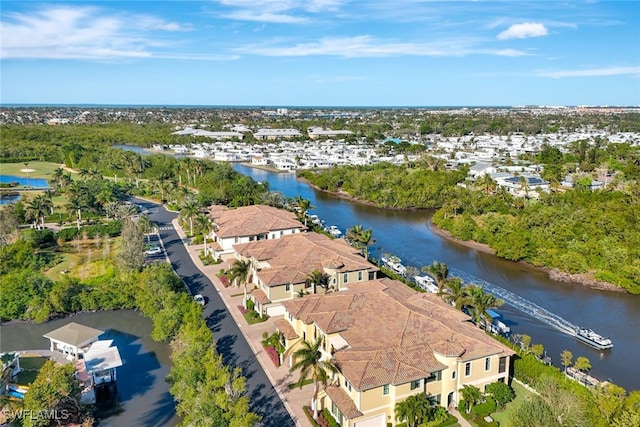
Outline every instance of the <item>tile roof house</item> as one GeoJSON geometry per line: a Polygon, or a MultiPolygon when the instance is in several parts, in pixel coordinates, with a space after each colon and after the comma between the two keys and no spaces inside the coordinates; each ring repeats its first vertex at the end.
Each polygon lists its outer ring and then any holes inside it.
{"type": "Polygon", "coordinates": [[[252,269],[249,280],[256,288],[253,292],[253,299],[256,304],[256,309],[260,314],[276,315],[284,313],[280,302],[296,297],[299,292],[312,293],[343,290],[350,284],[375,279],[379,269],[367,261],[360,255],[358,250],[353,248],[342,239],[333,239],[318,233],[309,232],[286,235],[276,240],[255,240],[246,244],[233,245],[238,258],[251,261],[252,269]],[[324,284],[309,283],[308,276],[317,270],[325,274],[324,284]]]}
{"type": "Polygon", "coordinates": [[[55,351],[63,353],[66,357],[73,360],[78,359],[80,355],[87,351],[91,344],[98,341],[99,336],[105,332],[103,331],[73,322],[71,322],[61,327],[42,335],[50,341],[50,351],[55,351]]]}
{"type": "Polygon", "coordinates": [[[255,205],[229,209],[224,206],[214,205],[208,208],[208,217],[212,220],[213,229],[208,238],[214,241],[208,251],[218,260],[223,254],[233,253],[233,245],[238,244],[270,239],[277,239],[283,236],[302,232],[308,229],[298,221],[294,213],[266,205],[255,205]]]}
{"type": "Polygon", "coordinates": [[[388,422],[395,422],[395,404],[413,394],[424,393],[432,395],[439,404],[446,407],[457,402],[459,389],[468,384],[483,388],[487,384],[497,381],[508,381],[512,350],[492,338],[471,323],[468,316],[445,303],[435,294],[415,292],[402,283],[385,278],[378,280],[349,284],[344,292],[308,296],[283,302],[287,327],[280,323],[275,326],[287,334],[286,342],[289,367],[294,363],[291,356],[301,339],[312,342],[323,339],[322,358],[333,360],[339,370],[330,386],[319,394],[320,408],[327,408],[342,426],[386,426],[388,422]]]}

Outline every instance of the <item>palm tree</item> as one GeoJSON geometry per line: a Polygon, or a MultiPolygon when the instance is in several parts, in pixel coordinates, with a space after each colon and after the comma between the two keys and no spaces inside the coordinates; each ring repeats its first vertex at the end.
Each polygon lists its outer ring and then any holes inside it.
{"type": "Polygon", "coordinates": [[[490,194],[496,189],[497,185],[496,181],[492,179],[490,175],[486,173],[483,176],[477,180],[477,183],[482,189],[486,194],[490,194]]]}
{"type": "Polygon", "coordinates": [[[204,250],[205,256],[207,253],[207,235],[210,233],[212,224],[210,219],[207,215],[203,214],[199,214],[196,218],[196,225],[200,232],[202,232],[204,245],[204,250]]]}
{"type": "Polygon", "coordinates": [[[300,370],[300,377],[297,383],[300,389],[309,376],[313,381],[314,389],[311,401],[311,407],[313,411],[313,416],[317,421],[318,415],[317,399],[320,383],[326,388],[329,377],[329,374],[333,374],[338,372],[337,366],[330,360],[322,360],[322,354],[320,350],[323,344],[323,339],[321,338],[313,343],[305,341],[301,341],[301,347],[291,355],[296,361],[290,369],[290,372],[300,370]]]}
{"type": "Polygon", "coordinates": [[[487,311],[490,309],[496,308],[504,304],[503,300],[497,298],[493,295],[489,293],[485,293],[481,286],[477,285],[466,286],[465,290],[468,298],[468,304],[472,307],[474,323],[480,325],[483,319],[487,322],[490,322],[491,317],[487,311]]]}
{"type": "Polygon", "coordinates": [[[347,239],[348,239],[352,246],[354,246],[359,249],[361,248],[361,236],[364,229],[362,225],[355,225],[347,230],[345,235],[347,239]]]}
{"type": "Polygon", "coordinates": [[[120,219],[128,219],[132,217],[137,213],[137,209],[133,205],[127,204],[123,204],[125,205],[119,205],[118,209],[117,210],[117,217],[120,219]]]}
{"type": "Polygon", "coordinates": [[[376,241],[373,237],[371,228],[366,230],[365,231],[364,229],[360,235],[360,242],[363,248],[364,252],[365,260],[368,260],[369,251],[369,247],[375,243],[376,241]]]}
{"type": "Polygon", "coordinates": [[[398,401],[395,406],[396,420],[399,421],[406,421],[406,425],[409,427],[416,427],[429,419],[432,411],[432,402],[428,395],[423,393],[414,394],[401,401],[398,401]]]}
{"type": "Polygon", "coordinates": [[[80,226],[82,219],[82,210],[86,207],[81,198],[77,196],[73,197],[70,197],[68,202],[65,206],[67,210],[67,213],[71,216],[76,215],[77,229],[80,230],[80,226]]]}
{"type": "Polygon", "coordinates": [[[311,205],[311,201],[308,199],[302,198],[302,196],[296,196],[294,199],[294,205],[297,209],[299,219],[304,219],[304,225],[307,226],[307,214],[309,210],[315,208],[311,205]]]}
{"type": "Polygon", "coordinates": [[[439,288],[439,292],[442,292],[444,285],[448,278],[449,272],[448,267],[446,263],[441,263],[435,260],[432,265],[423,267],[422,270],[424,272],[431,273],[435,278],[439,288]]]}
{"type": "Polygon", "coordinates": [[[247,306],[247,280],[251,272],[251,262],[247,260],[236,260],[232,266],[229,270],[227,276],[230,281],[236,286],[242,285],[244,291],[243,302],[243,306],[246,310],[247,306]]]}
{"type": "Polygon", "coordinates": [[[103,209],[107,217],[107,219],[111,218],[115,219],[117,217],[119,209],[121,205],[118,201],[110,201],[105,204],[104,203],[103,209]]]}
{"type": "Polygon", "coordinates": [[[38,194],[40,195],[35,196],[33,200],[28,203],[26,209],[26,214],[28,218],[34,220],[34,228],[39,228],[44,226],[45,217],[50,210],[53,205],[51,200],[47,199],[43,194],[38,194]]]}
{"type": "Polygon", "coordinates": [[[528,182],[526,177],[521,175],[519,178],[520,188],[521,191],[524,191],[526,199],[527,197],[528,199],[528,195],[529,189],[528,182]]]}
{"type": "Polygon", "coordinates": [[[468,301],[468,296],[465,290],[465,287],[462,282],[460,278],[455,277],[446,281],[443,287],[442,297],[446,302],[454,305],[458,309],[462,309],[462,307],[466,305],[468,301]]]}
{"type": "Polygon", "coordinates": [[[190,230],[190,236],[193,236],[193,219],[198,215],[199,207],[195,199],[186,199],[183,205],[180,213],[183,218],[189,220],[190,230]]]}
{"type": "Polygon", "coordinates": [[[482,394],[478,388],[472,385],[464,385],[460,391],[464,400],[466,403],[466,413],[469,414],[473,406],[477,403],[481,402],[482,398],[482,394]]]}
{"type": "Polygon", "coordinates": [[[323,287],[326,291],[328,286],[329,275],[322,271],[317,269],[312,272],[308,274],[306,281],[313,286],[313,294],[317,294],[317,286],[323,287]]]}

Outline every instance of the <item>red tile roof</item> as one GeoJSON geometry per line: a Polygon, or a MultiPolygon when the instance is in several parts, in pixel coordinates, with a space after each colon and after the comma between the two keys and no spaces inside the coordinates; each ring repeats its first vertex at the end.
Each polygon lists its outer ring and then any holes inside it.
{"type": "Polygon", "coordinates": [[[216,235],[221,238],[239,236],[252,236],[261,234],[265,234],[269,232],[292,229],[306,230],[306,227],[298,221],[294,213],[284,210],[264,205],[256,205],[241,207],[231,210],[225,208],[218,205],[209,207],[209,216],[217,227],[216,235]]]}
{"type": "Polygon", "coordinates": [[[469,317],[444,302],[437,295],[415,292],[402,283],[385,278],[352,285],[349,290],[325,295],[313,295],[300,299],[288,301],[282,303],[292,316],[309,324],[313,323],[327,334],[338,333],[350,346],[335,352],[334,358],[342,373],[357,390],[364,390],[387,384],[399,384],[426,377],[432,373],[447,368],[436,359],[435,354],[458,358],[462,361],[470,360],[497,354],[512,355],[513,351],[487,335],[468,321],[469,317]]]}

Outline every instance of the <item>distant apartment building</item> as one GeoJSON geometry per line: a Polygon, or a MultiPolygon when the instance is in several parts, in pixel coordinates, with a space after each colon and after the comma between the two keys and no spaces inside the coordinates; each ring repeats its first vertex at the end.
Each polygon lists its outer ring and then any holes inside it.
{"type": "Polygon", "coordinates": [[[252,269],[248,282],[255,287],[252,294],[256,309],[260,313],[272,316],[284,313],[281,302],[295,298],[300,291],[309,294],[344,290],[351,284],[376,279],[379,269],[364,259],[358,251],[341,239],[333,239],[321,234],[310,232],[282,236],[280,240],[270,240],[254,241],[234,246],[237,258],[251,261],[252,269]],[[308,276],[317,270],[325,275],[323,283],[311,283],[308,276]]]}
{"type": "Polygon", "coordinates": [[[270,140],[285,139],[297,137],[301,137],[302,133],[296,129],[260,129],[253,134],[257,140],[270,140]]]}
{"type": "Polygon", "coordinates": [[[213,205],[208,209],[208,217],[212,220],[213,228],[208,237],[214,242],[208,247],[208,252],[218,259],[225,254],[230,254],[234,252],[233,245],[269,239],[278,239],[286,235],[298,233],[306,231],[306,227],[298,221],[294,213],[284,210],[264,205],[255,205],[229,209],[225,206],[213,205]]]}
{"type": "Polygon", "coordinates": [[[201,136],[210,138],[216,140],[220,140],[236,138],[242,140],[244,135],[240,132],[226,131],[209,131],[201,129],[195,129],[187,127],[187,128],[171,133],[174,135],[184,135],[201,136]]]}
{"type": "Polygon", "coordinates": [[[342,427],[383,427],[396,422],[395,405],[410,396],[420,393],[430,394],[443,407],[457,404],[463,385],[473,385],[483,390],[487,384],[498,381],[508,382],[513,351],[489,336],[471,323],[467,315],[445,303],[435,294],[415,292],[401,282],[386,279],[349,283],[343,292],[307,296],[283,302],[285,310],[284,319],[277,320],[275,325],[282,334],[287,357],[282,363],[291,367],[295,362],[292,355],[302,340],[312,342],[322,339],[321,355],[323,359],[333,361],[340,371],[333,375],[328,386],[319,393],[319,409],[326,408],[342,427]]]}
{"type": "Polygon", "coordinates": [[[307,133],[311,139],[316,139],[324,137],[343,137],[354,134],[353,132],[348,130],[339,130],[325,129],[321,127],[309,127],[307,133]]]}

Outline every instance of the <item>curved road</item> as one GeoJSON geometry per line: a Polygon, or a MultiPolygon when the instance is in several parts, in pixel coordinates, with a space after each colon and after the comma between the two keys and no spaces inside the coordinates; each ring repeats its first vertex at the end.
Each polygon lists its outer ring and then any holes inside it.
{"type": "Polygon", "coordinates": [[[149,211],[149,219],[158,225],[160,234],[169,258],[174,269],[188,287],[192,294],[201,294],[207,299],[208,303],[204,308],[203,315],[209,328],[213,331],[217,344],[217,350],[222,356],[225,364],[233,367],[240,366],[246,379],[247,392],[250,400],[251,410],[263,416],[262,426],[286,427],[295,425],[280,398],[267,377],[237,325],[209,279],[195,266],[176,231],[172,226],[171,221],[178,215],[168,211],[163,206],[147,201],[139,199],[133,199],[135,203],[142,206],[149,211]]]}

